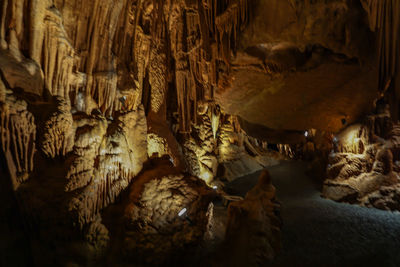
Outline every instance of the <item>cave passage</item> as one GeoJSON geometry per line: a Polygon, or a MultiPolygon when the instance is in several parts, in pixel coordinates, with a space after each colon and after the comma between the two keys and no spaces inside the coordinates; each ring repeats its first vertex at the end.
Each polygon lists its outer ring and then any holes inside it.
{"type": "Polygon", "coordinates": [[[70,0],[0,0],[0,266],[219,266],[224,267],[295,266],[400,266],[400,0],[70,0]]]}
{"type": "MultiPolygon", "coordinates": [[[[307,169],[307,163],[299,161],[286,161],[268,168],[277,191],[278,200],[282,202],[281,214],[283,221],[282,234],[283,248],[274,263],[275,266],[400,266],[400,257],[398,250],[400,243],[400,217],[398,212],[390,213],[385,211],[336,202],[321,197],[317,185],[305,173],[307,169]]],[[[243,196],[257,181],[260,172],[256,172],[238,179],[228,185],[229,190],[243,196]]]]}

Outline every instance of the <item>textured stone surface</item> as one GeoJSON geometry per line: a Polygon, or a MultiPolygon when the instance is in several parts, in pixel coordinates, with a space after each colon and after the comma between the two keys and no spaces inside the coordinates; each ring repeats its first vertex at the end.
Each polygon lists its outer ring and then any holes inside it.
{"type": "Polygon", "coordinates": [[[69,104],[62,98],[56,97],[54,105],[45,105],[40,107],[40,109],[49,109],[54,111],[45,121],[42,127],[41,132],[42,141],[40,145],[41,149],[46,156],[52,158],[59,156],[64,156],[71,151],[74,143],[73,119],[70,108],[69,104]]]}
{"type": "Polygon", "coordinates": [[[28,179],[29,175],[34,170],[34,155],[36,151],[36,127],[33,114],[27,110],[27,103],[13,96],[11,91],[7,90],[5,85],[0,80],[0,88],[2,95],[0,99],[0,133],[1,149],[6,161],[8,171],[10,176],[10,181],[16,191],[19,185],[28,179]]]}
{"type": "Polygon", "coordinates": [[[113,263],[157,265],[162,264],[177,264],[191,259],[191,250],[201,243],[208,220],[207,210],[210,202],[217,195],[214,191],[206,186],[204,182],[192,176],[181,174],[177,168],[168,160],[161,160],[157,159],[152,162],[151,168],[147,168],[136,177],[128,189],[128,193],[122,202],[122,210],[116,214],[104,215],[111,224],[111,232],[122,250],[116,253],[116,259],[113,263]],[[179,215],[185,207],[186,211],[179,215]]]}
{"type": "MultiPolygon", "coordinates": [[[[203,202],[210,190],[206,185],[217,185],[223,197],[222,180],[231,180],[273,163],[265,159],[267,144],[257,141],[263,139],[283,146],[290,155],[293,145],[304,142],[308,152],[318,151],[318,145],[304,137],[304,129],[336,131],[363,114],[375,104],[372,100],[379,96],[385,98],[395,120],[398,101],[398,12],[395,0],[330,1],[248,0],[139,0],[104,0],[76,1],[52,0],[2,0],[0,8],[0,172],[9,193],[16,201],[21,220],[31,244],[32,260],[35,265],[96,265],[104,259],[111,264],[117,259],[143,259],[143,263],[164,263],[178,251],[187,252],[185,245],[198,246],[212,217],[208,200],[203,202]],[[176,220],[175,212],[189,204],[196,218],[193,222],[176,220]],[[161,172],[155,164],[161,157],[174,165],[161,172]],[[141,174],[152,169],[158,169],[144,183],[141,174]],[[156,262],[154,250],[163,257],[156,262]],[[131,228],[114,227],[127,223],[131,228]],[[110,216],[111,210],[120,216],[110,216]]],[[[332,184],[344,182],[358,193],[356,200],[382,207],[393,207],[396,189],[392,184],[396,182],[400,152],[398,126],[393,128],[386,115],[364,124],[374,136],[358,136],[359,142],[337,146],[329,171],[332,184]]],[[[277,247],[275,235],[268,231],[276,225],[271,219],[273,190],[270,186],[263,194],[247,198],[238,208],[250,213],[251,222],[232,214],[232,224],[248,233],[251,240],[258,230],[265,234],[255,251],[268,247],[261,259],[270,259],[277,247]]],[[[241,242],[241,237],[232,239],[241,242]]]]}
{"type": "Polygon", "coordinates": [[[244,200],[230,204],[228,211],[228,222],[226,236],[227,248],[231,253],[231,257],[225,260],[227,265],[239,266],[244,264],[250,266],[258,266],[272,261],[280,249],[280,229],[282,225],[279,213],[280,209],[280,205],[275,198],[275,187],[272,186],[270,175],[266,169],[260,175],[258,182],[246,195],[244,200]]]}
{"type": "Polygon", "coordinates": [[[355,203],[378,208],[392,210],[398,210],[395,194],[396,190],[400,181],[399,170],[395,167],[398,160],[393,154],[397,146],[396,139],[398,124],[392,125],[390,121],[390,116],[388,110],[386,112],[368,117],[365,124],[360,124],[352,125],[348,127],[335,137],[335,142],[334,149],[329,156],[329,164],[327,170],[328,179],[325,181],[323,189],[323,196],[334,200],[355,203]]]}
{"type": "MultiPolygon", "coordinates": [[[[229,74],[226,78],[226,83],[216,91],[216,99],[226,113],[238,115],[243,119],[243,125],[251,123],[254,127],[245,127],[249,134],[263,136],[266,141],[278,143],[293,143],[293,136],[283,133],[276,137],[270,129],[287,130],[300,130],[313,129],[335,132],[343,128],[342,119],[350,123],[357,121],[359,117],[373,110],[373,102],[378,96],[377,87],[380,64],[376,59],[382,57],[376,46],[387,44],[381,49],[386,49],[391,46],[398,47],[398,41],[389,39],[393,30],[387,29],[386,40],[379,41],[384,30],[370,27],[370,21],[374,26],[377,12],[386,12],[379,6],[390,5],[389,1],[316,1],[262,0],[256,7],[251,21],[241,36],[238,51],[232,61],[229,74]],[[371,12],[376,15],[369,21],[371,12]],[[277,142],[276,138],[284,139],[277,142]]],[[[390,63],[390,59],[384,60],[390,63]]]]}
{"type": "MultiPolygon", "coordinates": [[[[166,231],[176,237],[175,244],[185,244],[202,237],[205,230],[202,218],[192,227],[173,220],[181,207],[197,201],[201,194],[196,189],[209,190],[204,184],[196,185],[199,178],[209,183],[216,177],[219,163],[217,150],[221,113],[213,101],[215,89],[219,81],[218,69],[228,65],[231,51],[236,47],[238,34],[249,21],[249,0],[221,1],[217,0],[197,1],[110,0],[74,1],[50,0],[40,1],[6,0],[0,2],[0,122],[1,160],[4,171],[20,206],[20,212],[32,240],[33,260],[36,265],[93,265],[102,257],[112,254],[115,232],[110,232],[103,219],[105,211],[118,202],[124,192],[140,173],[149,157],[154,159],[166,156],[178,170],[146,183],[141,204],[147,205],[131,221],[145,220],[146,230],[155,225],[160,231],[158,238],[146,237],[154,232],[141,230],[143,240],[137,244],[147,252],[146,246],[165,243],[160,232],[166,231]],[[180,227],[188,231],[180,236],[180,227]],[[189,179],[185,171],[196,177],[189,179]],[[51,253],[51,247],[60,248],[51,253]],[[177,223],[178,228],[168,227],[177,223]]],[[[205,217],[208,207],[207,203],[196,208],[199,217],[205,217]]],[[[166,242],[167,253],[173,253],[174,246],[166,242]]],[[[142,191],[132,190],[142,196],[142,191]]]]}

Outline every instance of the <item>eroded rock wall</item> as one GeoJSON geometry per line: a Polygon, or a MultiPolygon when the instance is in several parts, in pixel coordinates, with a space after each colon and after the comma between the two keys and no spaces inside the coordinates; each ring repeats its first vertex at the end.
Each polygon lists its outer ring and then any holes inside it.
{"type": "Polygon", "coordinates": [[[396,122],[399,103],[397,99],[398,83],[399,40],[398,2],[390,0],[342,1],[318,1],[261,0],[254,12],[251,22],[241,35],[237,52],[234,56],[225,83],[215,92],[216,100],[224,111],[241,117],[242,124],[249,134],[261,137],[268,142],[285,143],[292,143],[301,139],[301,132],[311,128],[323,131],[336,132],[346,127],[341,122],[343,118],[349,123],[354,123],[374,110],[373,101],[385,95],[386,101],[390,103],[392,117],[396,122]],[[276,130],[282,130],[278,136],[274,134],[276,130]]]}
{"type": "MultiPolygon", "coordinates": [[[[47,0],[43,1],[3,0],[0,4],[0,137],[2,160],[7,177],[2,177],[12,184],[11,190],[18,201],[21,216],[32,241],[33,257],[36,265],[92,264],[100,259],[112,245],[112,235],[104,221],[104,213],[113,204],[117,205],[130,185],[138,176],[147,160],[166,156],[176,169],[157,179],[150,179],[143,190],[133,190],[141,200],[138,205],[139,213],[131,218],[135,222],[145,219],[147,225],[155,226],[158,232],[175,224],[181,229],[182,221],[173,222],[181,208],[201,199],[210,189],[204,183],[196,184],[200,178],[210,185],[216,175],[220,161],[218,155],[219,135],[226,130],[220,128],[220,111],[214,101],[214,92],[219,80],[219,69],[226,69],[239,38],[239,33],[250,19],[249,0],[214,0],[200,1],[182,0],[160,1],[151,0],[85,1],[47,0]],[[52,254],[51,247],[60,247],[52,254]],[[162,191],[160,198],[152,198],[162,191]]],[[[199,226],[190,224],[184,226],[188,233],[178,235],[175,244],[179,243],[194,231],[200,237],[205,230],[203,224],[209,200],[194,208],[203,218],[199,226]]],[[[150,237],[136,246],[144,249],[154,240],[150,237]]],[[[153,234],[142,228],[136,234],[143,237],[153,234]]]]}
{"type": "Polygon", "coordinates": [[[363,124],[356,124],[348,127],[334,138],[334,147],[329,156],[329,162],[327,170],[328,179],[324,183],[323,192],[323,196],[338,201],[342,201],[361,204],[369,207],[373,207],[388,210],[399,210],[399,201],[396,196],[398,191],[400,180],[398,162],[398,124],[393,124],[387,105],[385,110],[381,110],[381,113],[369,116],[363,124]]]}
{"type": "MultiPolygon", "coordinates": [[[[389,32],[395,38],[398,25],[395,0],[332,1],[222,0],[115,0],[68,1],[60,0],[1,0],[0,5],[0,138],[1,161],[15,197],[32,242],[33,254],[37,265],[94,264],[112,244],[114,231],[109,231],[111,222],[104,223],[106,210],[118,205],[128,187],[135,196],[133,214],[130,218],[133,225],[146,225],[134,231],[131,246],[147,251],[149,229],[155,225],[158,236],[150,240],[163,243],[162,229],[171,226],[187,230],[183,235],[178,235],[169,249],[194,233],[196,238],[188,238],[190,244],[202,234],[207,201],[194,209],[200,213],[200,228],[195,228],[171,218],[185,205],[191,206],[208,194],[209,187],[195,179],[200,178],[210,185],[218,174],[229,180],[265,167],[257,142],[242,131],[255,128],[254,135],[266,133],[275,140],[303,141],[304,126],[334,130],[341,128],[343,117],[349,122],[369,108],[370,100],[376,98],[375,74],[380,77],[381,96],[397,94],[398,64],[391,56],[396,57],[398,41],[389,44],[389,32]],[[166,156],[175,169],[146,182],[144,187],[129,188],[146,168],[155,167],[145,162],[166,156]],[[265,122],[266,131],[256,128],[264,116],[266,107],[279,113],[274,120],[265,122]],[[375,49],[363,45],[365,40],[376,40],[381,62],[375,65],[375,49]],[[318,112],[322,108],[334,113],[332,121],[326,122],[318,112]],[[392,15],[393,22],[389,28],[380,15],[385,12],[392,15]],[[235,110],[251,107],[248,118],[235,110]],[[311,98],[302,98],[302,92],[311,88],[311,98]],[[332,104],[331,93],[336,91],[339,84],[341,89],[332,104]],[[301,113],[306,120],[296,120],[294,114],[301,113]],[[347,97],[363,90],[356,100],[347,97]],[[324,100],[317,108],[313,105],[320,97],[324,100]],[[241,123],[237,115],[244,117],[248,123],[241,123]],[[60,247],[54,254],[50,252],[52,247],[60,247]],[[342,103],[339,110],[333,107],[338,102],[342,103]],[[350,116],[344,108],[352,107],[350,116]],[[301,105],[290,101],[301,99],[301,105]],[[352,100],[363,105],[350,105],[352,100]],[[318,113],[317,120],[308,118],[318,113]],[[282,105],[281,98],[290,99],[282,105]],[[290,112],[280,112],[279,106],[290,112]],[[265,105],[264,99],[274,102],[265,105]],[[270,84],[266,90],[258,88],[270,84]],[[319,94],[321,86],[326,94],[319,94]],[[156,197],[158,190],[163,193],[156,197]],[[276,118],[286,118],[284,122],[276,118]]],[[[254,215],[254,223],[270,234],[273,200],[273,188],[269,187],[259,197],[250,197],[238,206],[254,215]]],[[[380,162],[396,162],[397,149],[382,149],[372,153],[377,160],[372,170],[390,178],[397,167],[380,162]]],[[[335,153],[350,152],[358,155],[370,150],[357,145],[338,149],[335,153]]],[[[385,190],[390,197],[395,193],[385,190]]],[[[273,253],[262,257],[270,259],[273,253]]],[[[397,140],[393,133],[390,140],[397,140]]]]}

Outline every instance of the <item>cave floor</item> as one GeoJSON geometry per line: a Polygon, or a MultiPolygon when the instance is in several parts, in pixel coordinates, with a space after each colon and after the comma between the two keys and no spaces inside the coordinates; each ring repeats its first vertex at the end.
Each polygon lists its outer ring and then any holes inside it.
{"type": "MultiPolygon", "coordinates": [[[[272,177],[273,183],[277,189],[277,195],[282,205],[281,213],[284,225],[282,230],[283,248],[275,262],[275,266],[400,266],[400,213],[395,213],[335,202],[320,197],[320,192],[317,185],[305,174],[307,163],[291,161],[282,163],[268,168],[272,177]]],[[[259,172],[238,179],[228,184],[229,192],[244,195],[257,181],[259,172]]]]}

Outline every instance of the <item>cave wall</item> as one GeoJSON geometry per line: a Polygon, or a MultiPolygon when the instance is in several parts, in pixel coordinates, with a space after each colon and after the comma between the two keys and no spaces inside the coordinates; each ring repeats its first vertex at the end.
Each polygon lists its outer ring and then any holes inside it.
{"type": "Polygon", "coordinates": [[[393,211],[400,210],[400,203],[398,198],[400,181],[399,150],[399,123],[393,123],[390,113],[390,109],[388,105],[384,105],[379,108],[379,112],[366,117],[361,123],[351,125],[335,136],[333,140],[333,148],[328,157],[327,174],[327,178],[324,183],[322,192],[322,196],[338,201],[359,204],[364,206],[393,211]]]}
{"type": "MultiPolygon", "coordinates": [[[[104,221],[104,211],[122,198],[125,191],[132,191],[135,196],[144,194],[139,203],[149,202],[164,206],[171,202],[177,189],[182,189],[193,203],[209,193],[203,185],[187,182],[196,177],[211,185],[215,177],[221,174],[229,180],[262,168],[264,164],[248,154],[258,155],[255,143],[246,133],[274,143],[296,143],[304,141],[304,130],[312,128],[325,131],[337,131],[343,128],[342,118],[352,123],[372,109],[373,100],[383,96],[389,104],[393,121],[398,120],[399,56],[399,5],[395,0],[327,1],[251,0],[116,0],[69,1],[59,0],[0,0],[0,131],[1,173],[10,194],[15,201],[7,210],[18,209],[35,255],[41,255],[52,264],[67,262],[71,253],[90,262],[85,253],[94,257],[109,244],[111,235],[104,221]],[[165,173],[147,185],[131,186],[146,170],[149,159],[165,157],[173,164],[173,174],[165,173]],[[154,195],[152,186],[163,189],[168,196],[153,201],[145,194],[154,195]],[[47,252],[55,244],[60,247],[55,256],[47,252]],[[366,40],[373,45],[365,45],[366,40]]],[[[131,217],[140,222],[149,211],[140,209],[131,217]]],[[[161,208],[157,207],[149,212],[156,214],[161,208]]],[[[39,260],[37,264],[50,264],[39,260]]]]}
{"type": "MultiPolygon", "coordinates": [[[[211,120],[218,120],[212,100],[214,87],[217,83],[217,66],[228,62],[230,47],[235,45],[238,31],[249,19],[248,1],[169,1],[162,3],[155,1],[90,1],[86,3],[58,1],[6,1],[1,2],[1,87],[3,108],[2,117],[2,147],[9,164],[9,170],[16,188],[34,172],[34,161],[65,160],[70,166],[65,177],[69,181],[65,190],[72,191],[87,185],[95,175],[89,167],[93,166],[103,174],[108,172],[128,177],[126,183],[139,172],[147,156],[169,154],[176,166],[184,168],[182,153],[176,139],[181,133],[185,141],[193,130],[202,142],[211,137],[216,138],[217,124],[211,125],[211,120]],[[105,170],[105,166],[110,164],[118,166],[113,170],[105,170]],[[132,161],[134,166],[123,166],[128,161],[132,161]],[[191,126],[202,125],[202,129],[196,129],[191,126]]],[[[213,147],[205,149],[212,153],[213,147]]]]}
{"type": "MultiPolygon", "coordinates": [[[[229,65],[231,51],[235,50],[240,32],[250,19],[250,5],[248,0],[213,0],[199,1],[185,0],[155,1],[151,0],[85,1],[48,0],[44,1],[2,0],[0,6],[0,143],[3,179],[8,186],[5,190],[17,202],[13,207],[5,207],[5,213],[13,209],[28,234],[24,235],[29,241],[34,263],[38,265],[91,264],[99,260],[110,246],[110,239],[118,236],[107,222],[105,211],[119,205],[129,191],[141,201],[133,208],[135,222],[148,221],[148,212],[158,215],[149,222],[158,226],[170,220],[184,205],[194,207],[192,213],[200,217],[192,227],[180,219],[173,223],[175,229],[188,228],[187,232],[176,237],[175,244],[185,244],[202,239],[209,199],[201,202],[210,192],[210,186],[221,164],[241,165],[230,177],[251,173],[253,167],[261,169],[262,165],[249,157],[243,162],[238,155],[246,155],[244,139],[248,138],[239,127],[234,127],[235,118],[221,112],[214,102],[214,91],[220,80],[220,75],[229,65]],[[169,174],[147,162],[162,157],[168,159],[172,166],[168,166],[169,174]],[[140,174],[151,168],[157,169],[144,186],[140,185],[140,174]],[[162,191],[162,197],[151,202],[147,210],[141,208],[146,202],[146,194],[153,196],[162,191]],[[168,216],[162,215],[166,207],[172,210],[168,216]]],[[[147,242],[137,241],[139,236],[147,237],[148,232],[137,228],[131,251],[139,250],[155,240],[151,238],[147,242]]],[[[166,252],[174,249],[173,244],[167,243],[166,252]]],[[[118,217],[130,216],[131,208],[118,217]]],[[[155,234],[162,235],[164,230],[158,227],[155,234]]]]}
{"type": "Polygon", "coordinates": [[[216,101],[226,112],[240,117],[244,129],[249,133],[272,143],[283,142],[288,144],[302,141],[302,132],[313,128],[321,131],[338,132],[351,123],[360,121],[365,115],[374,111],[374,101],[386,95],[386,101],[391,103],[391,112],[393,119],[397,120],[395,113],[399,104],[395,95],[398,88],[395,83],[398,76],[398,14],[397,1],[294,1],[262,0],[253,14],[251,23],[246,27],[241,36],[237,52],[232,59],[230,71],[224,87],[219,87],[215,94],[216,101]],[[277,129],[282,130],[282,134],[275,134],[277,129]],[[343,118],[347,123],[342,123],[343,118]]]}
{"type": "Polygon", "coordinates": [[[371,30],[377,32],[378,36],[378,45],[379,81],[379,89],[382,95],[384,95],[390,104],[391,116],[396,123],[399,119],[399,97],[400,87],[399,83],[400,79],[400,73],[399,60],[400,56],[399,52],[400,40],[400,21],[399,17],[400,11],[400,6],[398,1],[388,0],[384,1],[368,0],[362,0],[361,2],[368,14],[369,21],[371,30]]]}

